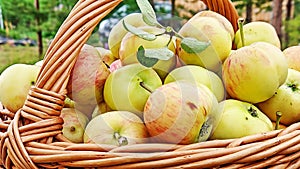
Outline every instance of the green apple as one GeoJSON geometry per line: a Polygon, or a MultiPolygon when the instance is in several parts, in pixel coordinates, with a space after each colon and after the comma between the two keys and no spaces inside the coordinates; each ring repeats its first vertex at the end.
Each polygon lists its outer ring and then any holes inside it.
{"type": "MultiPolygon", "coordinates": [[[[153,67],[154,70],[163,78],[173,69],[175,68],[177,61],[175,55],[175,45],[174,41],[172,41],[168,44],[170,40],[170,36],[166,34],[164,34],[159,36],[154,40],[153,41],[145,40],[129,32],[129,33],[126,34],[122,40],[119,53],[120,59],[122,63],[122,65],[126,65],[134,63],[139,63],[137,58],[137,54],[138,50],[141,45],[146,49],[161,48],[165,47],[168,45],[168,48],[174,53],[174,57],[172,57],[168,60],[159,60],[153,67]]],[[[157,35],[157,34],[161,34],[165,32],[165,31],[166,30],[155,27],[149,26],[145,26],[143,27],[139,27],[139,29],[143,30],[143,31],[157,35]]]]}
{"type": "Polygon", "coordinates": [[[74,67],[71,72],[69,80],[67,86],[67,96],[71,99],[76,102],[75,106],[82,107],[86,107],[83,109],[79,109],[81,112],[86,113],[88,117],[90,117],[93,109],[99,103],[103,101],[103,90],[105,82],[110,73],[109,68],[105,64],[101,58],[97,49],[93,46],[86,44],[84,44],[78,56],[74,67]]]}
{"type": "Polygon", "coordinates": [[[221,118],[219,122],[210,139],[227,139],[238,138],[259,133],[268,132],[273,130],[273,125],[270,119],[262,112],[256,107],[253,104],[233,99],[229,99],[223,101],[219,103],[221,114],[221,118]]]}
{"type": "Polygon", "coordinates": [[[35,85],[40,70],[40,66],[25,64],[21,64],[17,63],[19,64],[14,64],[8,67],[4,70],[0,76],[0,100],[5,108],[14,113],[22,107],[26,99],[31,86],[35,85]]]}
{"type": "Polygon", "coordinates": [[[182,49],[181,44],[181,40],[178,38],[176,41],[176,48],[177,54],[183,63],[190,65],[198,65],[208,69],[212,71],[217,72],[221,69],[222,63],[228,56],[230,54],[232,46],[232,40],[231,33],[225,29],[223,24],[215,17],[207,16],[195,15],[182,26],[178,33],[184,37],[189,37],[194,38],[200,41],[211,43],[206,49],[199,53],[189,53],[182,49]]]}
{"type": "Polygon", "coordinates": [[[223,64],[222,75],[223,82],[226,90],[230,97],[236,99],[252,103],[256,103],[264,101],[268,99],[273,96],[278,88],[286,78],[287,74],[287,63],[281,51],[276,47],[265,42],[258,42],[247,46],[240,48],[233,52],[231,54],[225,61],[223,64]]]}
{"type": "Polygon", "coordinates": [[[84,135],[84,142],[86,143],[107,144],[119,146],[129,145],[141,143],[146,143],[148,140],[148,133],[146,128],[142,120],[138,116],[133,113],[126,111],[110,111],[95,117],[90,121],[86,127],[84,135]]]}
{"type": "Polygon", "coordinates": [[[83,137],[86,125],[88,124],[89,120],[87,116],[83,113],[79,111],[74,108],[63,108],[61,112],[60,117],[64,120],[62,132],[64,136],[72,142],[77,143],[83,143],[83,137]]]}
{"type": "Polygon", "coordinates": [[[123,20],[127,23],[131,25],[136,27],[145,26],[147,25],[143,20],[142,14],[140,13],[132,13],[128,15],[127,15],[118,22],[112,29],[109,34],[108,41],[108,45],[110,50],[112,54],[115,58],[119,58],[119,50],[121,43],[122,40],[126,33],[128,33],[128,31],[124,28],[123,24],[123,20]]]}
{"type": "Polygon", "coordinates": [[[183,80],[189,81],[189,82],[197,84],[203,84],[209,88],[214,94],[216,97],[218,101],[222,101],[224,99],[225,95],[225,89],[222,81],[220,77],[215,73],[209,70],[199,66],[193,65],[186,65],[181,67],[180,67],[173,70],[168,74],[164,81],[164,85],[165,84],[176,81],[183,80]]]}
{"type": "Polygon", "coordinates": [[[298,71],[300,71],[300,47],[299,45],[297,46],[291,46],[283,50],[283,52],[286,58],[288,63],[288,67],[294,69],[298,71]]]}
{"type": "Polygon", "coordinates": [[[288,76],[284,84],[280,86],[276,92],[275,92],[274,96],[264,102],[258,103],[258,106],[271,120],[276,121],[276,112],[279,111],[282,113],[282,117],[280,118],[280,122],[285,125],[291,125],[292,123],[299,122],[300,120],[300,72],[296,70],[292,69],[288,69],[288,76]]]}
{"type": "Polygon", "coordinates": [[[147,100],[144,110],[144,121],[150,135],[152,141],[176,144],[189,144],[201,141],[205,141],[210,135],[214,127],[212,127],[219,117],[217,108],[218,106],[218,101],[212,92],[205,86],[200,84],[198,85],[184,81],[178,81],[165,84],[154,91],[147,100]]]}
{"type": "MultiPolygon", "coordinates": [[[[255,21],[247,23],[243,26],[244,40],[245,46],[247,46],[255,42],[266,42],[271,44],[275,46],[280,49],[281,47],[281,43],[276,31],[274,27],[269,23],[261,21],[255,21]]],[[[234,42],[237,48],[239,48],[243,47],[242,42],[240,31],[240,28],[236,33],[235,35],[234,42]]]]}
{"type": "Polygon", "coordinates": [[[156,72],[151,68],[145,67],[138,63],[127,65],[116,70],[110,74],[106,81],[104,88],[104,99],[108,106],[113,110],[120,110],[129,111],[135,113],[140,117],[142,117],[144,106],[146,102],[152,91],[161,86],[162,82],[160,78],[156,72]]]}
{"type": "Polygon", "coordinates": [[[100,55],[100,57],[103,62],[105,62],[105,64],[110,65],[116,60],[117,60],[117,58],[113,56],[112,52],[110,50],[103,47],[95,47],[98,51],[100,55]]]}

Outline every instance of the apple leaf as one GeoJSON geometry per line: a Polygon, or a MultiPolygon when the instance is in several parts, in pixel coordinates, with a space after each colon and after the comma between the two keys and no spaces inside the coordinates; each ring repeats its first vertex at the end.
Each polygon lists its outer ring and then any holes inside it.
{"type": "Polygon", "coordinates": [[[199,53],[206,49],[210,44],[210,42],[203,42],[198,40],[194,38],[186,37],[188,38],[183,38],[181,42],[181,46],[183,49],[184,50],[188,53],[199,53]]]}
{"type": "Polygon", "coordinates": [[[145,49],[145,57],[151,58],[155,58],[161,60],[169,60],[172,56],[173,58],[174,54],[173,51],[172,51],[166,47],[162,47],[164,48],[157,48],[149,49],[145,49]]]}
{"type": "Polygon", "coordinates": [[[160,59],[147,57],[145,55],[146,52],[143,46],[140,46],[138,49],[137,56],[137,60],[143,65],[147,67],[151,67],[155,65],[158,61],[160,59]]]}
{"type": "Polygon", "coordinates": [[[125,29],[129,32],[130,32],[139,37],[145,40],[152,41],[156,39],[156,35],[152,34],[137,28],[125,22],[125,20],[123,20],[123,25],[125,29]]]}
{"type": "Polygon", "coordinates": [[[149,25],[151,26],[155,26],[158,25],[158,24],[155,12],[150,3],[148,0],[136,0],[138,6],[141,11],[143,18],[144,22],[149,25]]]}

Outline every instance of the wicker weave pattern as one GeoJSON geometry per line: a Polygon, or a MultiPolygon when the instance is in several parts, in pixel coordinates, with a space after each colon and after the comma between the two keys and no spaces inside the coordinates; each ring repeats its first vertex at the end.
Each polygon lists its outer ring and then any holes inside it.
{"type": "MultiPolygon", "coordinates": [[[[118,147],[109,145],[79,144],[72,143],[63,137],[61,130],[63,122],[59,115],[63,107],[69,74],[73,67],[79,52],[95,27],[105,15],[109,13],[122,0],[79,0],[57,33],[47,52],[35,87],[30,90],[27,100],[22,109],[15,114],[10,113],[0,109],[1,120],[0,151],[1,163],[6,168],[16,168],[20,169],[37,168],[97,167],[102,168],[170,168],[263,168],[300,168],[300,123],[296,123],[283,130],[276,130],[271,132],[244,137],[239,139],[215,140],[188,145],[157,144],[153,143],[118,147]]],[[[230,0],[202,0],[207,4],[208,8],[229,18],[236,31],[238,15],[230,0]]]]}

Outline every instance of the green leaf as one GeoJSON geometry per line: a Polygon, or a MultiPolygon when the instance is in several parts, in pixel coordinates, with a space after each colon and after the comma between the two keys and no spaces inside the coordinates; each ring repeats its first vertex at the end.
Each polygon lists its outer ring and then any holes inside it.
{"type": "Polygon", "coordinates": [[[147,49],[145,49],[145,57],[151,58],[155,58],[161,60],[169,60],[172,56],[173,58],[174,54],[173,51],[172,51],[166,47],[161,48],[147,49]]]}
{"type": "Polygon", "coordinates": [[[187,37],[189,38],[183,38],[181,42],[181,46],[183,49],[184,50],[188,53],[199,53],[206,49],[210,44],[210,42],[204,42],[197,40],[198,39],[187,37]]]}
{"type": "Polygon", "coordinates": [[[150,3],[148,0],[136,0],[138,6],[141,11],[141,14],[142,12],[144,22],[149,25],[152,26],[158,25],[158,23],[155,12],[150,3]]]}
{"type": "Polygon", "coordinates": [[[132,34],[136,35],[141,38],[145,40],[152,41],[156,39],[156,35],[152,34],[137,28],[125,22],[125,20],[123,20],[123,25],[125,29],[129,32],[134,33],[132,34]]]}
{"type": "Polygon", "coordinates": [[[147,67],[151,67],[155,65],[158,61],[158,59],[156,58],[150,58],[145,56],[146,51],[145,50],[143,46],[140,46],[138,49],[137,56],[137,60],[143,65],[147,67]]]}

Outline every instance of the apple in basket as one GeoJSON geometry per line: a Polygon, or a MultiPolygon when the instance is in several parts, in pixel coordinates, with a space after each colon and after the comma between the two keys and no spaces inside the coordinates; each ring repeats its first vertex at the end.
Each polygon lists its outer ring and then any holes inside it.
{"type": "Polygon", "coordinates": [[[197,84],[203,84],[209,88],[214,94],[216,97],[218,101],[222,101],[225,97],[225,89],[222,81],[220,77],[215,73],[209,70],[199,66],[193,65],[185,65],[171,71],[167,76],[164,81],[164,85],[165,84],[175,81],[184,80],[197,84]]]}
{"type": "Polygon", "coordinates": [[[119,146],[135,144],[140,143],[144,143],[148,142],[148,134],[147,129],[142,120],[138,116],[133,113],[126,111],[110,111],[95,117],[87,124],[84,135],[84,143],[108,144],[119,146]]]}
{"type": "Polygon", "coordinates": [[[108,44],[109,48],[111,51],[112,55],[116,58],[120,58],[119,55],[119,51],[122,39],[128,32],[124,27],[123,25],[123,21],[124,21],[129,24],[136,27],[144,26],[148,26],[147,25],[143,20],[143,17],[141,13],[132,13],[128,15],[127,15],[124,17],[114,26],[113,27],[109,34],[108,39],[108,44]]]}
{"type": "Polygon", "coordinates": [[[218,101],[214,95],[205,85],[190,83],[186,81],[176,81],[164,85],[155,90],[150,96],[147,101],[144,110],[144,121],[150,135],[150,141],[159,142],[181,144],[189,144],[207,140],[214,129],[214,125],[218,120],[219,116],[218,107],[218,101]]]}
{"type": "Polygon", "coordinates": [[[60,117],[64,120],[62,132],[65,137],[71,141],[75,143],[83,143],[83,137],[85,129],[86,126],[89,121],[88,117],[83,113],[79,111],[74,108],[63,108],[61,112],[60,117]]]}
{"type": "MultiPolygon", "coordinates": [[[[222,62],[227,58],[231,51],[232,47],[232,36],[233,28],[231,25],[226,29],[223,23],[224,22],[229,22],[225,17],[221,17],[210,16],[210,14],[204,14],[206,15],[200,13],[195,15],[186,22],[181,28],[178,33],[182,36],[187,38],[189,37],[194,38],[205,43],[210,44],[204,50],[200,51],[190,51],[182,50],[183,48],[182,44],[183,40],[177,39],[176,42],[176,48],[178,56],[182,61],[183,63],[187,64],[198,65],[208,69],[212,71],[217,72],[221,69],[222,62]],[[222,23],[220,22],[220,18],[224,18],[222,23]]],[[[218,16],[221,14],[214,14],[218,16]]]]}
{"type": "Polygon", "coordinates": [[[95,106],[103,100],[103,89],[106,79],[110,73],[108,68],[100,57],[99,53],[95,47],[87,44],[84,44],[78,56],[74,67],[71,72],[69,80],[67,86],[67,96],[75,102],[75,108],[77,105],[77,109],[86,114],[90,117],[95,106]]]}
{"type": "Polygon", "coordinates": [[[104,99],[108,106],[113,110],[120,110],[129,111],[135,113],[142,118],[143,116],[143,112],[144,106],[151,92],[162,85],[162,82],[159,76],[152,68],[148,68],[138,63],[134,63],[136,64],[132,64],[124,66],[111,73],[107,79],[104,88],[104,99]]]}
{"type": "Polygon", "coordinates": [[[291,125],[292,123],[299,122],[300,120],[300,72],[296,70],[292,69],[289,69],[288,74],[288,76],[284,84],[280,86],[274,95],[269,99],[264,102],[258,103],[258,106],[271,120],[275,121],[276,119],[276,112],[278,111],[282,113],[282,117],[280,118],[280,122],[285,125],[291,125]]]}
{"type": "Polygon", "coordinates": [[[219,122],[216,127],[210,139],[225,139],[238,138],[259,133],[267,132],[273,130],[273,125],[271,120],[262,112],[255,106],[253,104],[233,99],[228,99],[223,101],[219,103],[221,117],[219,122]]]}
{"type": "Polygon", "coordinates": [[[40,66],[25,64],[13,64],[5,69],[0,76],[0,100],[5,108],[14,113],[22,107],[26,99],[31,86],[35,85],[39,71],[40,71],[40,66]]]}
{"type": "Polygon", "coordinates": [[[126,65],[134,63],[139,63],[139,61],[137,55],[140,46],[143,46],[144,49],[154,49],[168,47],[168,48],[172,53],[173,51],[172,57],[165,60],[160,59],[159,61],[152,66],[154,70],[158,73],[161,78],[164,78],[171,70],[175,68],[177,62],[174,52],[175,54],[175,45],[174,41],[170,40],[170,36],[166,34],[164,34],[165,30],[166,29],[161,29],[157,27],[149,26],[145,26],[143,27],[138,27],[139,30],[146,32],[153,35],[163,34],[159,36],[158,36],[153,40],[149,40],[143,39],[140,37],[130,32],[127,33],[122,40],[121,43],[119,54],[120,59],[122,63],[122,65],[126,65]]]}
{"type": "Polygon", "coordinates": [[[121,66],[122,68],[122,64],[120,59],[118,59],[114,61],[110,64],[112,65],[109,65],[109,68],[111,72],[112,72],[120,68],[121,66]]]}
{"type": "MultiPolygon", "coordinates": [[[[274,27],[269,23],[261,21],[254,21],[248,23],[243,26],[244,42],[244,46],[247,46],[253,43],[258,42],[266,42],[271,44],[279,48],[280,50],[281,46],[280,40],[274,27]]],[[[238,29],[235,35],[234,42],[237,48],[241,48],[243,46],[242,41],[240,29],[238,29]]]]}
{"type": "Polygon", "coordinates": [[[247,46],[243,47],[231,53],[229,57],[225,61],[223,64],[222,77],[226,90],[231,97],[239,100],[246,101],[252,103],[256,103],[264,101],[268,99],[273,96],[280,85],[283,84],[287,76],[288,71],[287,62],[281,50],[276,47],[275,46],[265,42],[257,42],[247,46]]]}
{"type": "Polygon", "coordinates": [[[105,64],[110,65],[116,60],[118,59],[114,56],[113,56],[111,51],[110,50],[103,47],[95,47],[98,51],[100,55],[101,60],[105,63],[105,64]]]}
{"type": "Polygon", "coordinates": [[[288,63],[288,67],[294,69],[298,71],[300,71],[300,45],[296,46],[291,46],[283,50],[283,52],[286,58],[288,63]]]}

